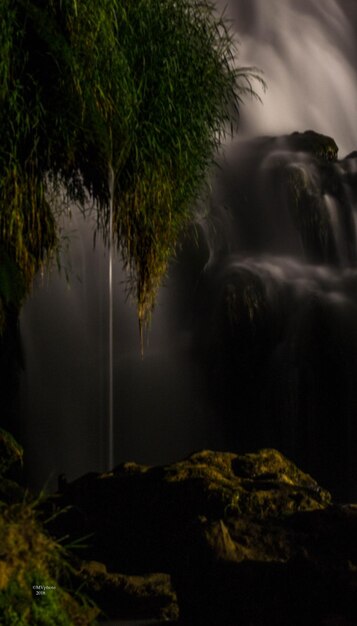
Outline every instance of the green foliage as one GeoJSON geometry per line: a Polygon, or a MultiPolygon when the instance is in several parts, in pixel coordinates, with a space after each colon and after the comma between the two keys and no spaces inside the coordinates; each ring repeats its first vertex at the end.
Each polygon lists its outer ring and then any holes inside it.
{"type": "Polygon", "coordinates": [[[255,95],[251,81],[262,80],[254,70],[234,67],[235,47],[226,24],[207,0],[80,0],[0,0],[0,241],[29,282],[38,267],[57,244],[56,214],[48,199],[55,193],[64,190],[69,199],[85,206],[89,196],[98,208],[98,226],[108,238],[110,196],[109,171],[114,170],[113,208],[115,238],[129,272],[131,290],[137,301],[140,324],[147,322],[154,304],[155,297],[179,238],[191,218],[193,202],[202,189],[206,175],[229,124],[237,120],[239,105],[247,93],[255,95]]]}
{"type": "Polygon", "coordinates": [[[70,571],[66,553],[62,547],[47,534],[37,519],[35,509],[38,502],[25,500],[11,505],[0,503],[0,622],[4,626],[87,626],[94,623],[98,610],[90,606],[76,593],[65,591],[63,584],[70,571]]]}
{"type": "Polygon", "coordinates": [[[126,166],[117,178],[115,200],[115,228],[124,258],[130,269],[138,303],[139,319],[145,320],[153,305],[156,293],[181,233],[192,216],[193,201],[202,190],[206,175],[233,113],[238,113],[238,105],[242,96],[248,92],[252,93],[249,71],[233,70],[235,48],[224,21],[215,15],[213,5],[185,0],[178,2],[167,0],[160,2],[143,0],[136,3],[128,3],[127,21],[122,24],[119,33],[120,44],[127,57],[137,99],[136,104],[134,132],[126,166]]]}
{"type": "Polygon", "coordinates": [[[23,449],[10,433],[1,428],[0,429],[0,480],[5,472],[14,464],[23,462],[23,449]]]}
{"type": "Polygon", "coordinates": [[[3,476],[13,464],[22,463],[23,449],[9,433],[0,428],[0,625],[5,626],[90,626],[100,611],[89,603],[70,583],[72,570],[68,552],[46,532],[44,525],[39,521],[37,512],[43,502],[43,495],[33,498],[16,483],[7,479],[3,476]]]}

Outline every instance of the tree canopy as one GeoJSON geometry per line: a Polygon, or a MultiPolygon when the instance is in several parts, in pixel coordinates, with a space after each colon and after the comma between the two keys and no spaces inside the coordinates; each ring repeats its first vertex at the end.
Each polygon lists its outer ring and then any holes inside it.
{"type": "Polygon", "coordinates": [[[140,324],[146,322],[154,305],[156,294],[180,235],[192,216],[192,207],[227,128],[238,119],[239,106],[246,93],[254,94],[251,81],[262,79],[254,69],[235,67],[236,49],[226,22],[216,14],[214,5],[204,0],[40,0],[0,0],[0,246],[16,262],[28,281],[57,243],[57,215],[50,198],[60,192],[84,207],[90,197],[97,208],[98,227],[107,238],[109,221],[109,172],[114,172],[113,200],[113,220],[114,236],[129,273],[131,290],[136,299],[140,324]]]}

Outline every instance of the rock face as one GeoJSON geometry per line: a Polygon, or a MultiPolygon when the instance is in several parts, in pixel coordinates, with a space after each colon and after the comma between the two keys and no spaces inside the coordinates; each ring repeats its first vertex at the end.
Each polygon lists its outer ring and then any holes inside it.
{"type": "MultiPolygon", "coordinates": [[[[181,462],[165,467],[148,467],[128,462],[105,474],[89,474],[70,484],[54,500],[57,506],[72,507],[56,518],[52,533],[81,537],[92,533],[84,558],[104,562],[109,572],[121,572],[129,583],[130,577],[156,572],[164,572],[170,576],[178,601],[182,624],[220,625],[327,624],[333,619],[342,624],[357,618],[357,507],[333,507],[329,494],[276,450],[266,449],[254,454],[238,455],[226,452],[201,451],[181,462]]],[[[175,593],[168,591],[167,578],[164,597],[146,617],[175,617],[175,593]]],[[[128,617],[127,604],[108,600],[107,584],[106,609],[110,617],[128,617]]],[[[131,617],[143,617],[143,610],[133,602],[131,617]]],[[[111,584],[123,585],[123,579],[104,573],[111,584]]],[[[95,599],[101,604],[100,586],[95,599]]]]}
{"type": "Polygon", "coordinates": [[[97,562],[83,563],[76,573],[75,578],[81,585],[81,591],[89,595],[94,602],[99,605],[102,612],[106,615],[116,616],[118,615],[122,618],[129,618],[133,616],[145,619],[176,620],[179,614],[176,594],[172,587],[170,575],[163,573],[154,573],[137,576],[112,573],[108,573],[105,565],[97,562]]]}
{"type": "Polygon", "coordinates": [[[322,135],[312,130],[308,130],[303,133],[295,132],[286,137],[286,143],[289,148],[298,152],[312,153],[315,157],[329,161],[333,161],[337,160],[338,151],[338,147],[334,139],[328,136],[322,135]]]}

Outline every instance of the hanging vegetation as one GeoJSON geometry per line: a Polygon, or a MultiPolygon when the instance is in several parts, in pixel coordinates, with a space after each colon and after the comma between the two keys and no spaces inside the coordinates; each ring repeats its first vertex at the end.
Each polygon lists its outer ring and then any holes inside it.
{"type": "Polygon", "coordinates": [[[249,68],[236,68],[234,64],[236,50],[225,21],[217,16],[213,5],[204,0],[28,0],[0,0],[0,244],[13,256],[28,282],[57,242],[57,223],[49,192],[64,191],[68,199],[84,206],[90,196],[98,210],[98,227],[107,238],[109,221],[109,170],[114,171],[114,231],[117,244],[129,273],[129,287],[137,302],[140,326],[144,325],[150,316],[158,289],[181,234],[192,216],[193,202],[202,189],[208,169],[229,125],[236,122],[240,103],[247,93],[256,95],[251,84],[256,79],[262,83],[259,73],[249,68]]]}

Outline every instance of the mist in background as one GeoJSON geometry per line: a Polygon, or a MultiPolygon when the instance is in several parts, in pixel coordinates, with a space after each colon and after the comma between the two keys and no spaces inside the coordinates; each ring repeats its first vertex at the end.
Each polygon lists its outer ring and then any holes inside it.
{"type": "Polygon", "coordinates": [[[357,141],[357,78],[356,74],[357,44],[357,3],[353,0],[324,0],[320,3],[313,0],[231,0],[227,3],[221,0],[218,5],[221,11],[226,7],[226,15],[232,19],[232,27],[241,42],[239,64],[256,66],[262,70],[268,86],[267,92],[263,97],[263,107],[254,102],[247,102],[242,115],[242,130],[252,135],[267,134],[275,135],[310,129],[333,137],[340,148],[340,157],[356,149],[357,141]]]}

